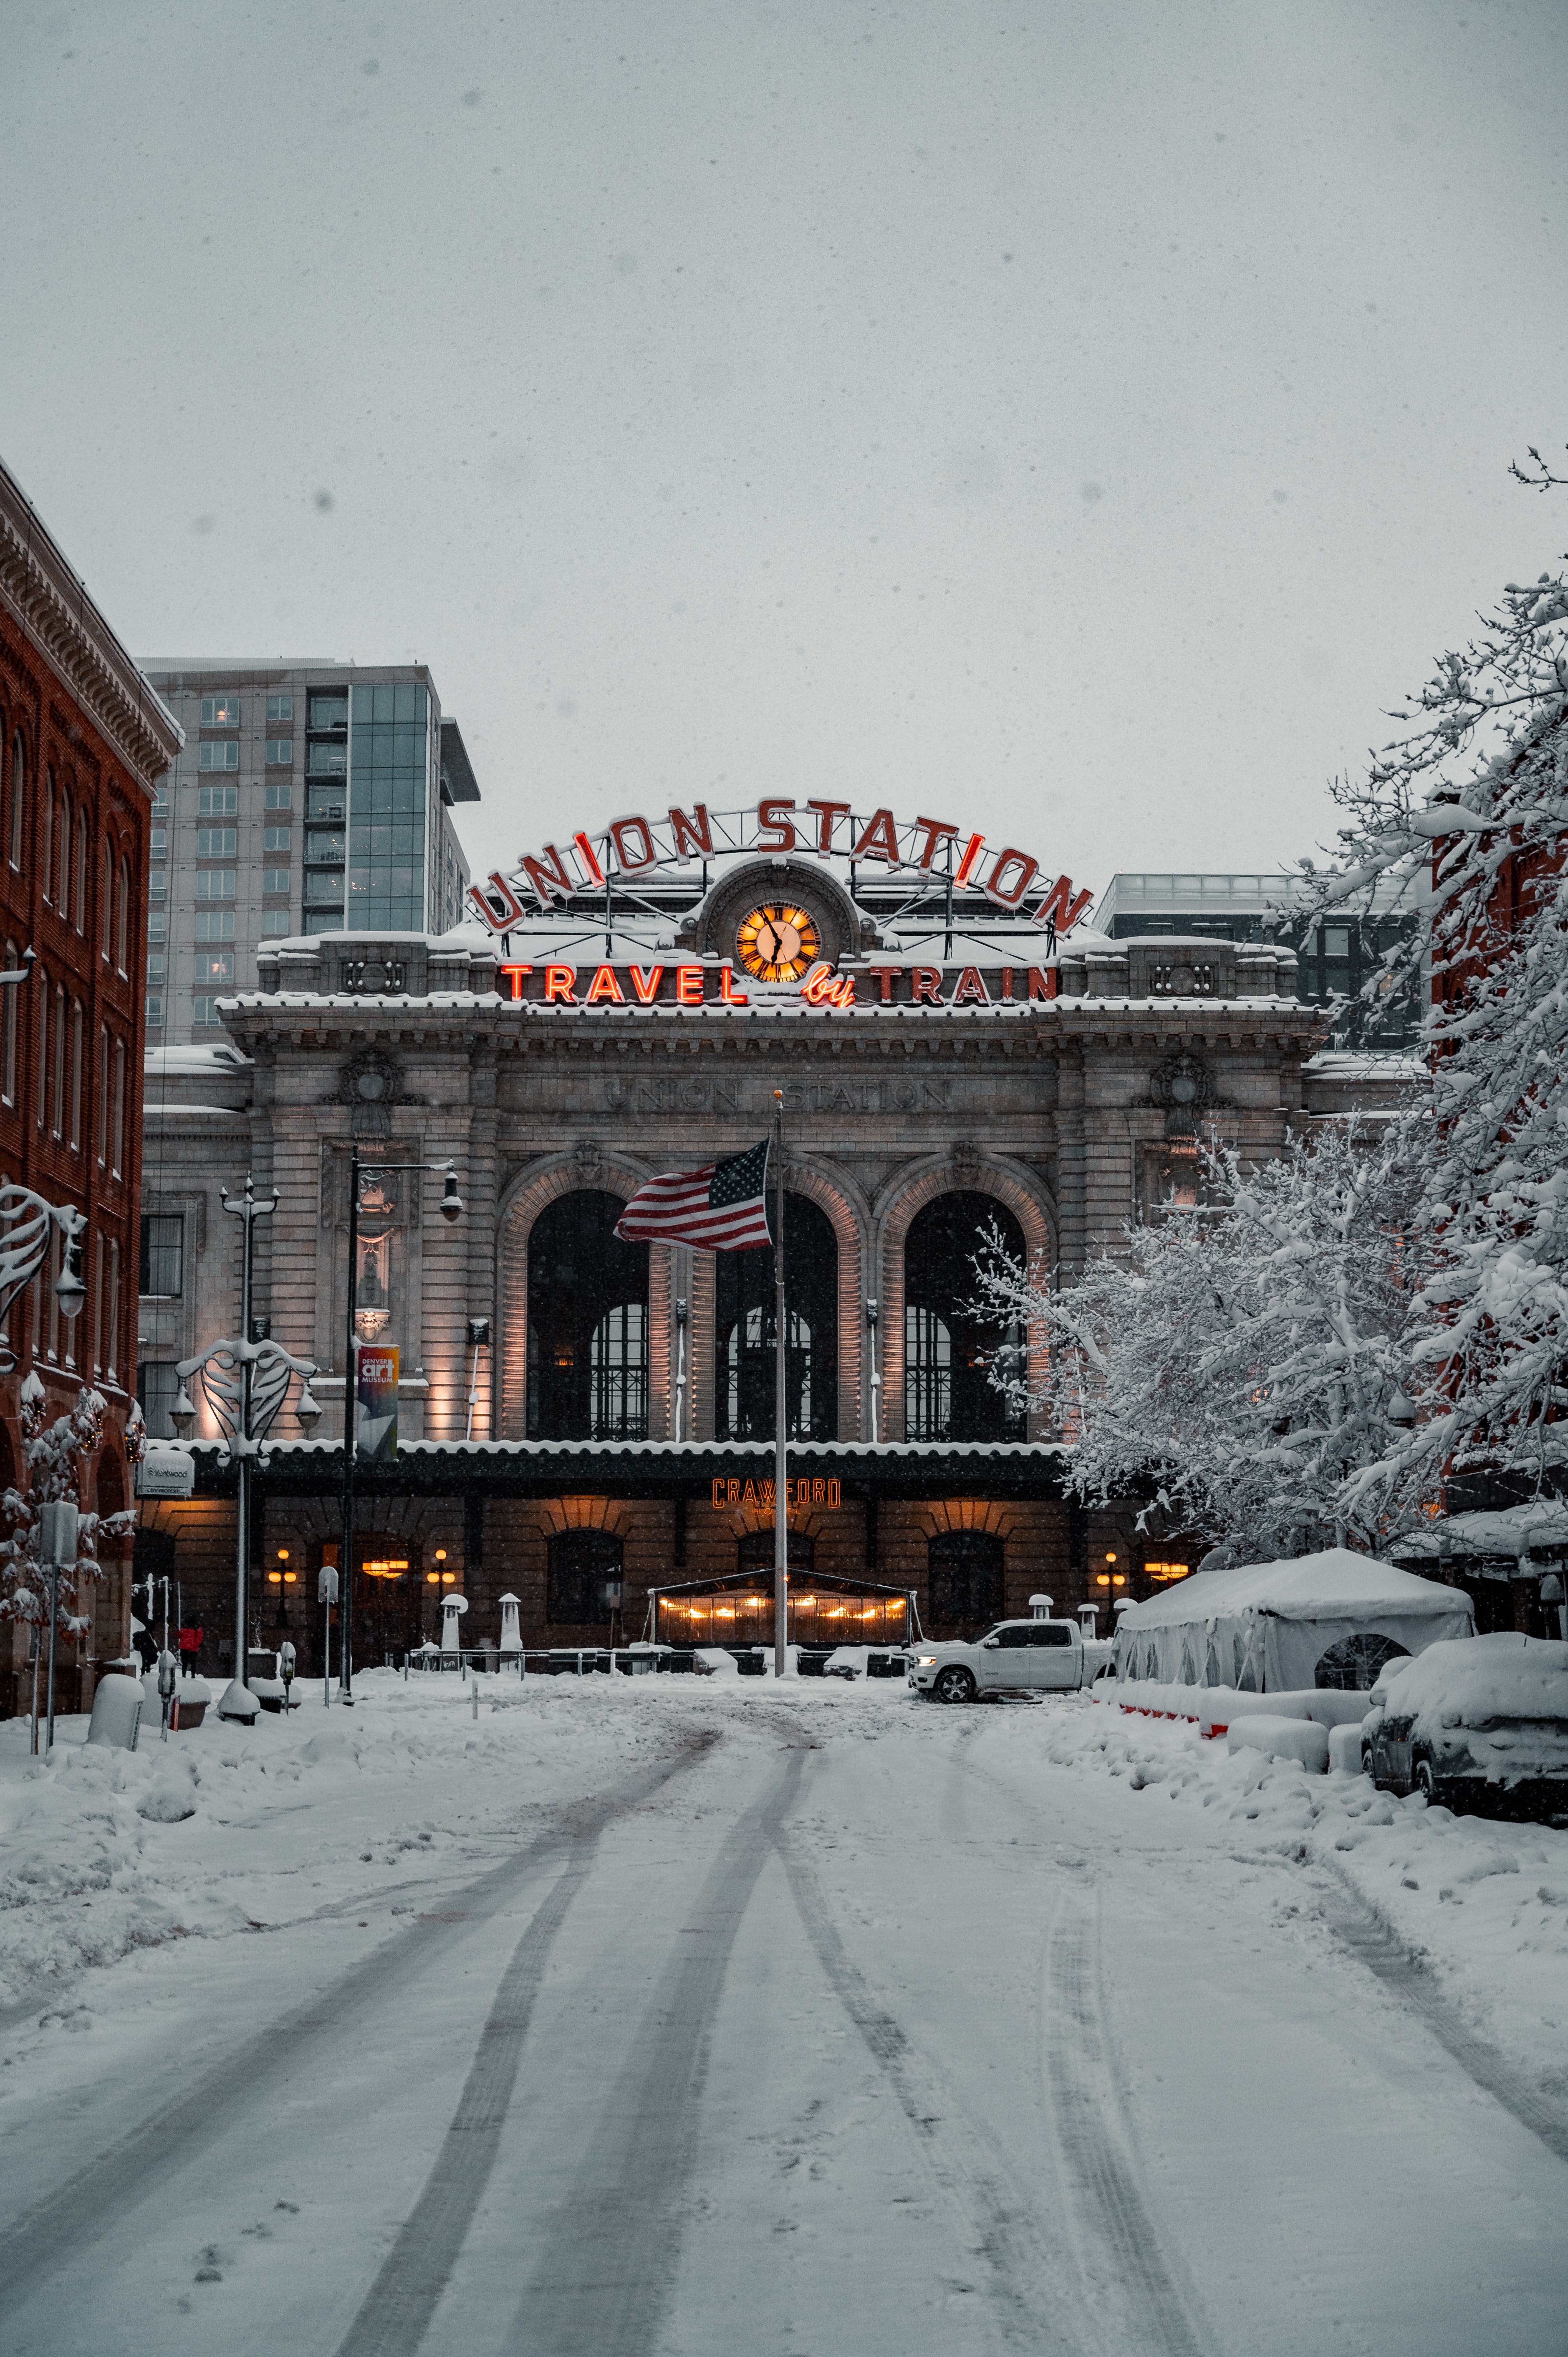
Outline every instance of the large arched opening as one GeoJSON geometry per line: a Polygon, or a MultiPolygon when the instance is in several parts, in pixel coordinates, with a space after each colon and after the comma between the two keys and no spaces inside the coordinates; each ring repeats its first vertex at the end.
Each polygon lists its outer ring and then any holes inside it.
{"type": "Polygon", "coordinates": [[[527,1437],[532,1439],[643,1439],[649,1433],[649,1246],[623,1242],[613,1232],[625,1209],[620,1198],[597,1189],[580,1189],[560,1196],[542,1211],[529,1236],[527,1295],[527,1437]]]}
{"type": "MultiPolygon", "coordinates": [[[[824,1211],[804,1196],[787,1190],[784,1200],[787,1428],[791,1440],[829,1439],[836,1437],[838,1386],[838,1242],[824,1211]]],[[[777,1314],[775,1255],[771,1249],[714,1254],[714,1431],[719,1439],[772,1439],[775,1429],[777,1314]]]]}
{"type": "Polygon", "coordinates": [[[993,1365],[1022,1364],[1023,1329],[1001,1325],[979,1313],[976,1260],[986,1254],[994,1237],[1005,1254],[1022,1266],[1028,1258],[1022,1226],[1005,1204],[990,1194],[962,1189],[940,1194],[918,1211],[909,1224],[904,1252],[905,1436],[911,1441],[1004,1441],[1026,1437],[1026,1415],[991,1381],[993,1365]]]}

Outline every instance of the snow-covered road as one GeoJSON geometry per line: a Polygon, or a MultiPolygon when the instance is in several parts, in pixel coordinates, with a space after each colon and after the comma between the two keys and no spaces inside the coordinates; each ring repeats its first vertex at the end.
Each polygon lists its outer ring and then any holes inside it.
{"type": "Polygon", "coordinates": [[[877,1688],[672,1680],[532,1682],[473,1722],[452,1681],[424,1692],[371,1678],[360,1710],[198,1732],[130,1756],[70,1749],[41,1774],[1,1728],[0,2290],[7,2352],[440,2352],[682,2357],[1031,2350],[1073,2357],[1545,2357],[1568,2342],[1568,1839],[1371,1805],[1364,1786],[1229,1759],[1187,1728],[1128,1720],[1081,1699],[947,1712],[877,1688]],[[1402,1924],[1376,1877],[1437,1928],[1402,1924]],[[1510,1877],[1511,1932],[1486,1896],[1510,1877]]]}

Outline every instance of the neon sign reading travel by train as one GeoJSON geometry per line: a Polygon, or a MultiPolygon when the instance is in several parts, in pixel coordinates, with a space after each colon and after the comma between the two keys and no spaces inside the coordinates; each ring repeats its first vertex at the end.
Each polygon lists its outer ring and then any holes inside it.
{"type": "Polygon", "coordinates": [[[1047,886],[1039,859],[1015,845],[990,848],[983,833],[965,834],[957,823],[924,816],[900,823],[886,806],[860,818],[846,802],[771,796],[739,813],[713,813],[705,803],[670,808],[661,819],[637,813],[616,820],[599,834],[572,833],[564,850],[554,842],[521,858],[509,877],[494,871],[484,885],[469,887],[469,906],[493,933],[527,921],[523,895],[540,909],[619,886],[631,888],[662,868],[749,853],[780,856],[797,851],[875,864],[913,881],[977,889],[999,909],[1013,914],[1036,899],[1031,921],[1064,934],[1077,923],[1094,896],[1059,874],[1047,886]]]}

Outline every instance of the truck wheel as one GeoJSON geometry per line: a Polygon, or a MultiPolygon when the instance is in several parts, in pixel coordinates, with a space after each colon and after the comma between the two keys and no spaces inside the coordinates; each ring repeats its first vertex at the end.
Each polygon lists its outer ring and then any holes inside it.
{"type": "Polygon", "coordinates": [[[966,1668],[952,1666],[943,1670],[934,1684],[935,1695],[945,1704],[967,1703],[974,1699],[976,1689],[975,1679],[966,1668]]]}
{"type": "Polygon", "coordinates": [[[1434,1804],[1437,1798],[1435,1781],[1431,1762],[1423,1759],[1415,1762],[1414,1766],[1412,1789],[1424,1796],[1430,1804],[1434,1804]]]}

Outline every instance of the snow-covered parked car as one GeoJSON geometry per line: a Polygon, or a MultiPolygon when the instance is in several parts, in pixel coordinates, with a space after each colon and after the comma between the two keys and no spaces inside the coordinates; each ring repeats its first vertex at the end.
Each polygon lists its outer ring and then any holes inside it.
{"type": "Polygon", "coordinates": [[[1032,1619],[1000,1622],[974,1642],[956,1641],[916,1647],[908,1674],[908,1686],[926,1698],[950,1703],[972,1702],[983,1695],[1012,1691],[1078,1690],[1084,1684],[1085,1660],[1082,1632],[1075,1620],[1032,1619]]]}
{"type": "Polygon", "coordinates": [[[1434,1644],[1409,1663],[1389,1663],[1369,1698],[1372,1706],[1362,1726],[1362,1760],[1377,1788],[1402,1795],[1416,1792],[1455,1810],[1568,1823],[1568,1644],[1506,1632],[1434,1644]]]}

